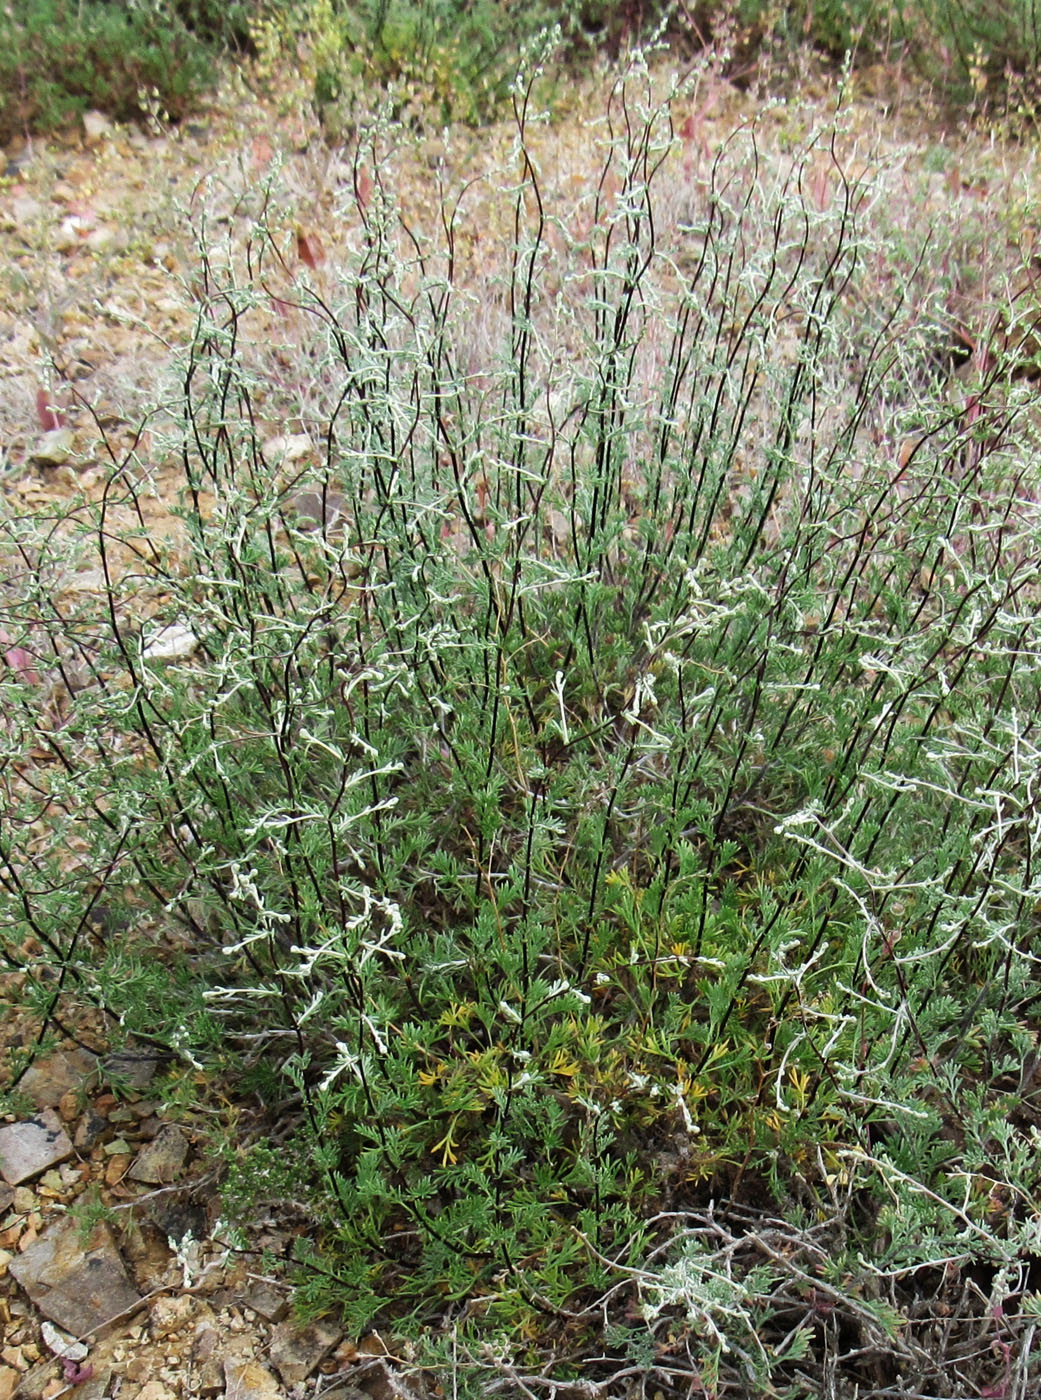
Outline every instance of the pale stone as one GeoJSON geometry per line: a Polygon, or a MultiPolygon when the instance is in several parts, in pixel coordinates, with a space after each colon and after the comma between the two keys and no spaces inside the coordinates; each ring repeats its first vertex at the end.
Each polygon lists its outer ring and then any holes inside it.
{"type": "Polygon", "coordinates": [[[96,1225],[84,1243],[77,1221],[64,1218],[56,1222],[22,1254],[9,1264],[9,1271],[43,1315],[77,1338],[96,1331],[141,1303],[140,1297],[130,1283],[110,1228],[102,1222],[96,1225]]]}
{"type": "Polygon", "coordinates": [[[270,1342],[270,1358],[285,1385],[294,1385],[306,1379],[339,1341],[343,1330],[324,1321],[316,1321],[304,1327],[291,1322],[280,1323],[273,1331],[270,1342]]]}
{"type": "Polygon", "coordinates": [[[111,120],[98,110],[91,110],[83,113],[83,122],[86,144],[91,145],[99,144],[111,134],[113,128],[111,120]]]}
{"type": "Polygon", "coordinates": [[[83,1089],[95,1073],[97,1066],[97,1058],[80,1048],[67,1051],[59,1051],[32,1064],[26,1071],[19,1083],[19,1089],[31,1097],[39,1109],[56,1107],[67,1093],[83,1089]]]}
{"type": "Polygon", "coordinates": [[[29,456],[30,463],[47,466],[59,466],[66,462],[72,454],[74,445],[74,432],[68,428],[57,428],[43,434],[36,446],[29,456]]]}
{"type": "Polygon", "coordinates": [[[49,1168],[69,1158],[73,1152],[72,1144],[65,1132],[57,1115],[50,1109],[46,1109],[36,1117],[0,1128],[0,1172],[9,1185],[16,1186],[43,1173],[49,1168]]]}
{"type": "Polygon", "coordinates": [[[7,338],[0,346],[4,362],[0,366],[0,377],[10,377],[23,374],[28,363],[38,353],[40,346],[39,333],[34,325],[24,322],[16,325],[7,338]]]}
{"type": "Polygon", "coordinates": [[[85,240],[89,226],[89,222],[81,217],[73,215],[66,218],[61,223],[53,240],[55,249],[60,252],[69,252],[81,246],[85,240]]]}
{"type": "Polygon", "coordinates": [[[288,1301],[284,1294],[269,1285],[261,1284],[250,1289],[243,1300],[247,1306],[269,1322],[278,1323],[285,1317],[288,1310],[288,1301]]]}
{"type": "Polygon", "coordinates": [[[118,1154],[110,1157],[105,1170],[104,1179],[107,1186],[112,1187],[120,1183],[125,1176],[131,1160],[129,1154],[118,1154]]]}
{"type": "Polygon", "coordinates": [[[41,218],[44,212],[44,207],[40,201],[28,195],[24,195],[13,199],[11,206],[11,213],[16,231],[25,232],[29,227],[41,218]]]}
{"type": "Polygon", "coordinates": [[[166,660],[183,659],[192,655],[198,645],[198,639],[190,629],[180,624],[170,624],[152,635],[146,642],[142,655],[145,660],[166,660]]]}
{"type": "Polygon", "coordinates": [[[137,1393],[135,1400],[177,1400],[177,1396],[168,1387],[158,1380],[147,1381],[137,1393]]]}
{"type": "Polygon", "coordinates": [[[293,464],[315,449],[311,439],[306,433],[296,435],[280,435],[270,438],[261,447],[262,456],[269,465],[293,464]]]}
{"type": "Polygon", "coordinates": [[[189,1146],[188,1139],[176,1125],[168,1125],[139,1153],[129,1173],[131,1179],[147,1184],[167,1184],[177,1177],[188,1154],[189,1146]]]}
{"type": "Polygon", "coordinates": [[[272,1373],[259,1363],[251,1360],[242,1361],[227,1359],[225,1363],[225,1400],[282,1400],[283,1393],[272,1373]]]}
{"type": "Polygon", "coordinates": [[[154,1077],[161,1055],[141,1051],[121,1051],[108,1055],[102,1062],[101,1069],[106,1082],[114,1082],[136,1090],[144,1089],[154,1077]]]}
{"type": "Polygon", "coordinates": [[[214,1395],[224,1390],[224,1372],[219,1358],[220,1334],[214,1324],[215,1319],[212,1310],[207,1309],[209,1316],[200,1318],[197,1324],[192,1357],[199,1392],[204,1395],[214,1395]]]}
{"type": "Polygon", "coordinates": [[[161,1296],[155,1299],[150,1308],[150,1321],[153,1338],[157,1341],[163,1340],[182,1329],[192,1321],[198,1306],[195,1299],[190,1295],[175,1295],[173,1296],[161,1296]]]}
{"type": "Polygon", "coordinates": [[[103,592],[107,582],[104,570],[99,569],[71,572],[60,576],[59,582],[61,587],[73,592],[82,592],[99,593],[103,592]]]}
{"type": "Polygon", "coordinates": [[[46,1347],[57,1357],[74,1362],[84,1361],[90,1349],[83,1343],[76,1340],[56,1327],[50,1322],[45,1320],[41,1326],[41,1336],[46,1347]]]}
{"type": "Polygon", "coordinates": [[[323,495],[320,491],[306,490],[295,494],[288,500],[286,513],[289,518],[295,517],[299,527],[306,530],[314,530],[323,525],[327,528],[333,527],[341,520],[347,509],[347,503],[344,497],[335,491],[328,491],[323,495]]]}

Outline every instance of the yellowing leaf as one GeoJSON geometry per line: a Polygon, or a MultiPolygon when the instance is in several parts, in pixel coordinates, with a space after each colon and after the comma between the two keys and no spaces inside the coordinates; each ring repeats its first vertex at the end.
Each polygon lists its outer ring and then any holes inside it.
{"type": "Polygon", "coordinates": [[[579,1073],[581,1066],[563,1049],[558,1049],[554,1054],[549,1066],[549,1072],[566,1077],[571,1077],[579,1073]]]}
{"type": "Polygon", "coordinates": [[[472,1019],[475,1008],[475,1004],[471,1001],[453,1003],[440,1015],[439,1024],[447,1028],[468,1026],[472,1019]]]}
{"type": "Polygon", "coordinates": [[[455,1149],[457,1145],[454,1138],[455,1119],[442,1139],[435,1143],[431,1149],[433,1153],[441,1152],[441,1166],[445,1167],[450,1164],[454,1165],[458,1159],[455,1149]]]}

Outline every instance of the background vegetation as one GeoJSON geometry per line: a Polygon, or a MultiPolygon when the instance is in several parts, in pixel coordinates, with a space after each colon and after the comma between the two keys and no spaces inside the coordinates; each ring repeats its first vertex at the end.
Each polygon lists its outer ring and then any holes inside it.
{"type": "Polygon", "coordinates": [[[557,60],[566,67],[596,61],[663,29],[688,57],[709,45],[727,50],[734,73],[747,78],[764,49],[791,56],[807,45],[839,63],[851,51],[858,62],[908,58],[936,85],[939,98],[960,107],[1008,101],[1033,113],[1041,31],[1033,0],[1004,0],[983,8],[957,0],[832,0],[779,6],[762,0],[667,5],[658,0],[618,4],[595,0],[533,0],[309,0],[288,6],[279,0],[238,0],[227,6],[211,0],[12,0],[0,10],[0,141],[22,132],[63,129],[91,106],[124,121],[159,107],[175,121],[202,103],[215,78],[217,53],[225,49],[251,60],[250,80],[302,66],[312,101],[336,138],[349,133],[382,88],[417,122],[483,121],[502,113],[519,57],[540,31],[556,25],[565,41],[557,60]]]}

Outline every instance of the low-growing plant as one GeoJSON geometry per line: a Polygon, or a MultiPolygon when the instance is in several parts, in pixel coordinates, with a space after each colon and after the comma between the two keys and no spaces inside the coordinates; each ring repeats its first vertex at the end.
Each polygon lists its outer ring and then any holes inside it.
{"type": "Polygon", "coordinates": [[[804,3],[781,5],[762,0],[741,0],[736,7],[737,18],[752,34],[760,38],[771,37],[786,43],[793,49],[808,43],[840,62],[852,51],[874,58],[887,41],[894,17],[892,0],[846,0],[808,0],[804,3]]]}
{"type": "Polygon", "coordinates": [[[565,5],[548,0],[523,5],[503,4],[495,0],[310,0],[306,6],[273,7],[254,27],[254,38],[261,55],[260,75],[283,82],[286,59],[296,68],[302,55],[314,105],[331,139],[342,138],[370,119],[381,98],[389,98],[395,114],[406,123],[436,127],[453,122],[479,125],[507,115],[514,76],[525,53],[550,51],[538,36],[553,31],[560,40],[553,49],[561,75],[583,69],[603,57],[616,60],[627,44],[645,43],[653,32],[686,41],[676,51],[705,47],[713,31],[708,24],[702,29],[690,13],[680,14],[663,3],[565,5]]]}
{"type": "Polygon", "coordinates": [[[503,115],[521,51],[553,20],[549,3],[511,9],[489,0],[464,5],[457,0],[425,0],[421,3],[355,3],[351,0],[311,0],[307,6],[276,8],[254,27],[254,37],[261,56],[260,75],[281,82],[284,63],[303,59],[313,104],[331,140],[341,138],[369,119],[382,100],[389,98],[399,118],[436,127],[455,121],[476,124],[503,115]]]}
{"type": "Polygon", "coordinates": [[[211,46],[244,54],[253,53],[251,33],[252,27],[272,11],[272,0],[233,0],[229,3],[221,3],[217,0],[163,0],[189,31],[211,46]]]}
{"type": "Polygon", "coordinates": [[[1006,90],[1010,82],[1028,85],[1032,99],[1037,100],[1036,77],[1041,56],[1041,31],[1035,0],[1003,0],[983,8],[957,0],[919,0],[921,12],[933,42],[922,47],[920,59],[933,76],[943,74],[942,85],[950,95],[966,103],[981,103],[1006,90]]]}
{"type": "Polygon", "coordinates": [[[823,1376],[918,1396],[1036,1380],[1029,1270],[1036,1246],[1032,1057],[1037,1025],[1038,521],[1030,398],[1000,352],[980,364],[968,403],[937,392],[931,357],[948,282],[877,304],[871,177],[850,174],[835,130],[782,163],[738,131],[703,176],[685,180],[670,104],[653,102],[639,62],[612,96],[589,190],[555,207],[542,186],[530,139],[530,88],[517,87],[511,224],[492,269],[468,266],[465,210],[443,197],[439,237],[402,217],[384,127],[362,148],[339,214],[349,247],[336,262],[266,196],[244,249],[201,240],[197,324],[163,450],[179,475],[176,505],[154,493],[152,456],[116,454],[100,488],[65,509],[5,526],[0,936],[45,1020],[98,1006],[119,1034],[148,1035],[190,1067],[265,1096],[280,1143],[227,1144],[227,1202],[240,1216],[307,1182],[310,1225],[297,1250],[302,1306],[426,1340],[442,1364],[518,1394],[630,1381],[650,1394],[810,1394],[823,1376]],[[114,939],[91,916],[101,892],[140,932],[114,939]]]}
{"type": "Polygon", "coordinates": [[[87,109],[99,109],[122,121],[146,114],[149,101],[157,102],[168,116],[177,120],[191,110],[213,79],[212,52],[186,28],[177,14],[160,3],[117,5],[98,0],[14,0],[0,11],[0,142],[27,131],[41,132],[68,127],[87,109]]]}
{"type": "Polygon", "coordinates": [[[996,112],[1019,113],[1021,125],[1036,120],[1039,22],[1033,0],[1007,0],[986,8],[960,0],[856,0],[856,4],[829,0],[782,6],[763,0],[742,0],[735,5],[708,6],[698,27],[711,35],[720,24],[736,21],[740,66],[758,66],[764,57],[790,59],[806,46],[840,65],[851,54],[855,66],[908,59],[931,85],[938,99],[946,108],[993,117],[996,112]]]}

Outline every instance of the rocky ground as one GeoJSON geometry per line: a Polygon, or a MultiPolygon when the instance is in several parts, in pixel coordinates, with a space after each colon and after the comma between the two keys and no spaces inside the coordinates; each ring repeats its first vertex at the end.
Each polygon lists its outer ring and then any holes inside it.
{"type": "MultiPolygon", "coordinates": [[[[120,1395],[146,1400],[223,1394],[236,1400],[272,1400],[287,1395],[350,1396],[340,1379],[367,1380],[367,1394],[395,1394],[376,1338],[367,1341],[368,1356],[331,1324],[298,1325],[290,1317],[286,1282],[258,1273],[254,1257],[221,1245],[214,1173],[207,1165],[204,1140],[189,1126],[169,1120],[149,1093],[157,1060],[124,1054],[101,1060],[75,1047],[37,1061],[17,1086],[37,1109],[0,1127],[0,1215],[0,1321],[0,1396],[53,1397],[73,1391],[84,1400],[120,1395]]],[[[272,1233],[257,1229],[256,1246],[274,1243],[272,1233]]]]}
{"type": "MultiPolygon", "coordinates": [[[[156,1058],[95,1054],[69,1042],[35,1062],[18,1083],[17,1109],[0,1126],[0,1400],[72,1394],[83,1399],[164,1400],[183,1395],[225,1395],[230,1400],[274,1400],[281,1396],[410,1396],[421,1387],[375,1338],[344,1337],[332,1322],[302,1327],[290,1315],[287,1281],[259,1269],[259,1254],[233,1248],[219,1229],[219,1184],[203,1121],[167,1109],[155,1088],[156,1058]]],[[[94,115],[69,139],[21,140],[6,153],[0,208],[0,511],[51,510],[77,493],[96,490],[115,454],[133,449],[147,456],[150,417],[177,388],[172,359],[191,337],[196,246],[204,189],[211,235],[236,237],[247,193],[275,171],[288,247],[310,265],[351,234],[338,221],[338,193],[358,176],[351,152],[330,150],[298,108],[252,96],[238,84],[182,130],[122,129],[94,115]]],[[[986,138],[954,135],[897,73],[866,76],[854,122],[876,154],[884,131],[895,180],[914,181],[939,212],[956,200],[979,201],[981,186],[962,175],[986,138]]],[[[394,165],[402,201],[429,210],[438,177],[458,180],[508,156],[511,131],[418,136],[394,165]]],[[[689,178],[698,180],[731,130],[755,111],[754,98],[715,78],[679,113],[689,178]]],[[[584,114],[598,102],[587,93],[561,122],[534,133],[549,185],[564,199],[592,178],[594,133],[584,114]]],[[[763,120],[787,139],[834,103],[830,79],[819,78],[763,120]]],[[[40,1027],[17,1006],[18,986],[12,978],[0,983],[7,1046],[32,1044],[40,1027]]],[[[278,1252],[288,1236],[285,1221],[254,1222],[250,1244],[278,1252]]],[[[489,204],[481,216],[488,228],[498,216],[489,204]]],[[[156,462],[155,481],[162,495],[164,466],[156,462]]]]}

